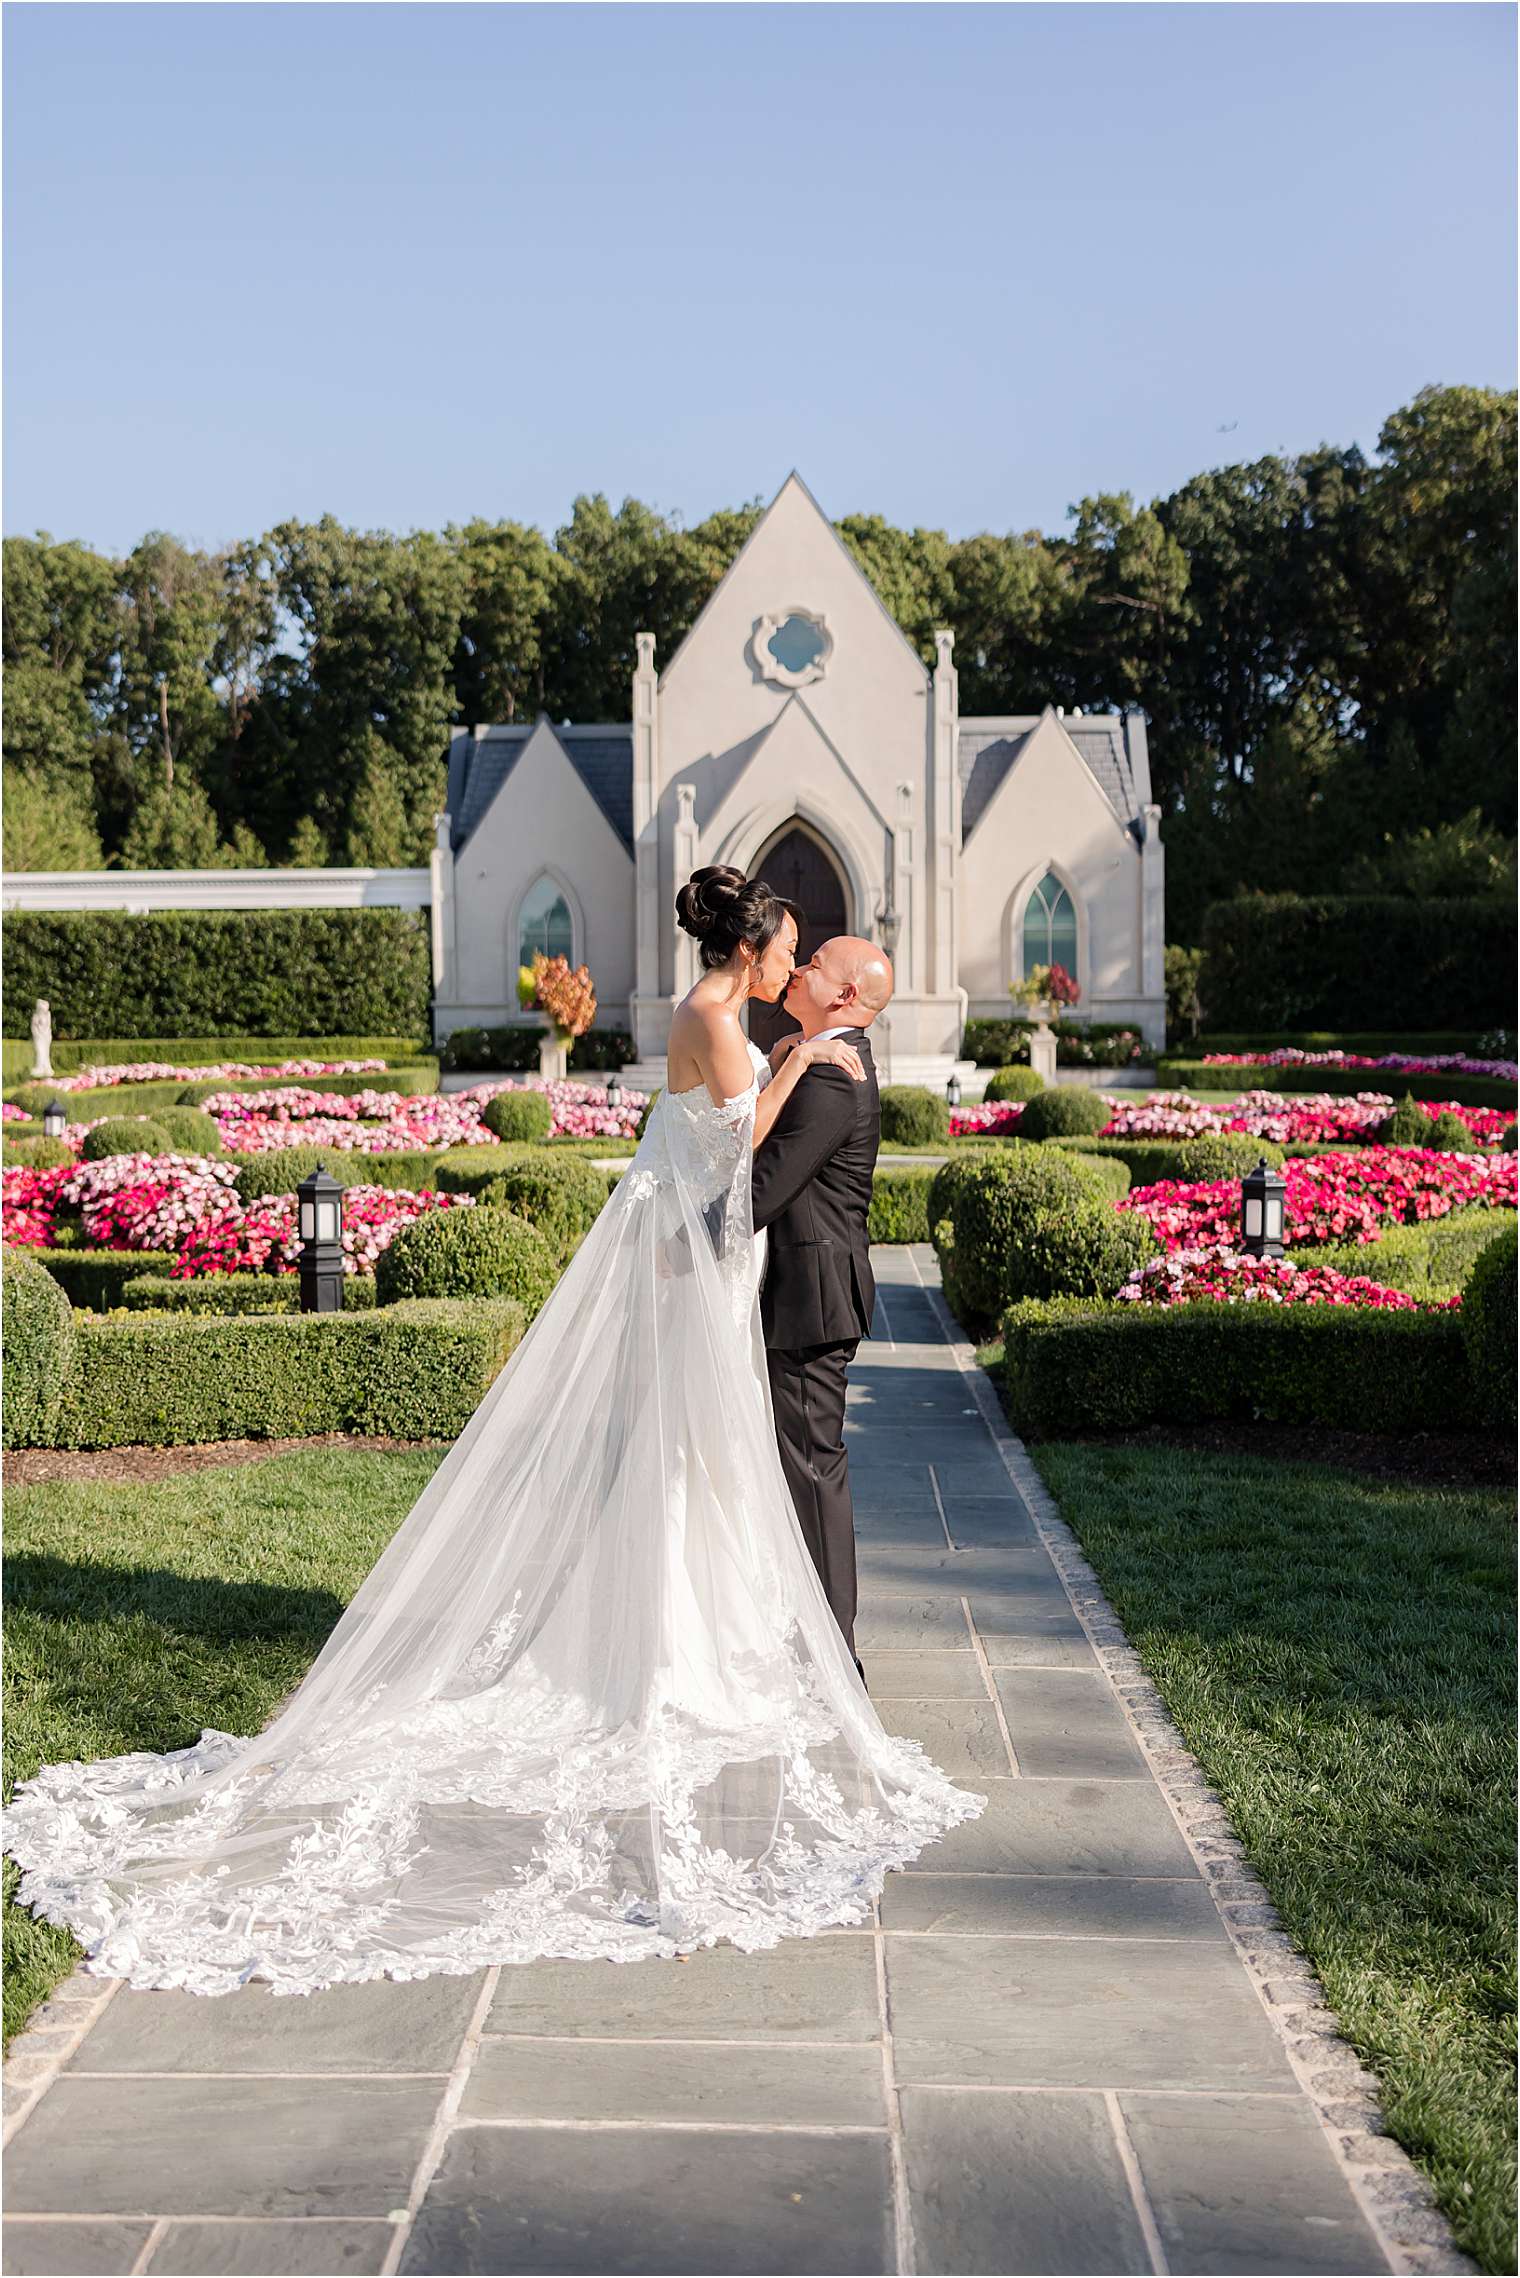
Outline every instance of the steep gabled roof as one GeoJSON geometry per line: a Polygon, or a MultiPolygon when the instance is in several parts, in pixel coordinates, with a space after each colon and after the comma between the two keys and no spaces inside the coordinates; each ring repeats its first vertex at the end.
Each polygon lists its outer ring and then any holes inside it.
{"type": "MultiPolygon", "coordinates": [[[[457,853],[467,842],[511,772],[535,730],[535,724],[493,726],[475,734],[465,731],[450,752],[449,791],[453,846],[457,853]]],[[[538,722],[549,729],[627,851],[633,852],[631,726],[614,724],[576,726],[538,722]]]]}
{"type": "MultiPolygon", "coordinates": [[[[962,806],[962,844],[967,841],[1045,714],[995,718],[963,718],[960,723],[957,754],[962,806]]],[[[1121,823],[1133,830],[1140,812],[1121,716],[1116,714],[1063,715],[1057,723],[1078,752],[1121,823]]]]}

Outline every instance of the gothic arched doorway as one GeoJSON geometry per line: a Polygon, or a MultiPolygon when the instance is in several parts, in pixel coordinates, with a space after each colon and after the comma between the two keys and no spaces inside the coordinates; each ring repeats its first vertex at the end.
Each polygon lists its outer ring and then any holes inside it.
{"type": "MultiPolygon", "coordinates": [[[[800,911],[797,962],[805,962],[825,939],[848,930],[848,892],[841,870],[817,837],[795,822],[785,827],[751,866],[751,874],[763,877],[776,892],[795,903],[800,911]]],[[[796,1025],[781,1005],[772,1006],[755,1001],[749,1007],[749,1030],[753,1041],[765,1050],[796,1025]]]]}

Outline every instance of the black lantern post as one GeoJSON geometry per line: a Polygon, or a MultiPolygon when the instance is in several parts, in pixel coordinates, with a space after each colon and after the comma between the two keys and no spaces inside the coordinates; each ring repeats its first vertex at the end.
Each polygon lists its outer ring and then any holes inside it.
{"type": "Polygon", "coordinates": [[[1247,1255],[1280,1257],[1284,1251],[1285,1181],[1262,1157],[1254,1169],[1243,1177],[1241,1184],[1240,1240],[1242,1249],[1247,1255]]]}
{"type": "Polygon", "coordinates": [[[946,1096],[949,1108],[953,1111],[961,1106],[962,1092],[958,1076],[952,1071],[946,1086],[946,1096]]]}
{"type": "Polygon", "coordinates": [[[55,1140],[62,1137],[67,1121],[66,1110],[56,1097],[49,1100],[44,1109],[42,1118],[43,1130],[46,1137],[55,1140]]]}
{"type": "Polygon", "coordinates": [[[615,1072],[610,1075],[606,1088],[606,1106],[610,1112],[615,1113],[621,1108],[623,1097],[623,1090],[618,1076],[615,1072]]]}
{"type": "Polygon", "coordinates": [[[344,1257],[341,1238],[343,1218],[342,1188],[319,1161],[317,1167],[297,1188],[298,1209],[300,1304],[301,1312],[336,1313],[343,1310],[344,1257]]]}

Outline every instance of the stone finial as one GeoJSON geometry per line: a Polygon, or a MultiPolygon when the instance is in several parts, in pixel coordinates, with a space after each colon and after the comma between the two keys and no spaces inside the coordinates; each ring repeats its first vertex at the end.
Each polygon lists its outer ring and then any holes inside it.
{"type": "Polygon", "coordinates": [[[652,673],[654,669],[654,654],[656,635],[652,632],[636,632],[635,636],[637,655],[637,670],[641,673],[652,673]]]}
{"type": "Polygon", "coordinates": [[[936,670],[948,670],[952,667],[955,636],[954,630],[936,629],[933,636],[936,648],[936,670]]]}

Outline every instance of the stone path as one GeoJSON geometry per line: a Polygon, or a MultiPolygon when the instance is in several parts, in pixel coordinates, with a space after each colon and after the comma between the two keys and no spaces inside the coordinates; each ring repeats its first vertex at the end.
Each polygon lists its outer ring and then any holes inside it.
{"type": "Polygon", "coordinates": [[[1301,2052],[1217,1901],[1231,1892],[1228,1832],[1210,1848],[1155,1775],[1134,1701],[1105,1670],[1102,1622],[1077,1617],[1023,1453],[986,1412],[988,1388],[950,1341],[927,1250],[880,1251],[882,1336],[861,1350],[850,1407],[863,1588],[860,1646],[882,1716],[991,1798],[986,1813],[888,1884],[878,1925],[748,1956],[722,1948],[673,1964],[553,1964],[275,2001],[258,1987],[217,2002],[71,1982],[20,2067],[62,2063],[23,2112],[6,2157],[7,2272],[402,2272],[435,2273],[1360,2273],[1465,2267],[1428,2227],[1407,2251],[1390,2247],[1377,2193],[1343,2157],[1348,2145],[1410,2200],[1402,2158],[1348,2108],[1340,2140],[1305,2085],[1301,2052]]]}

